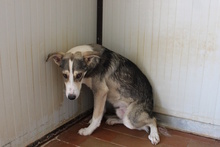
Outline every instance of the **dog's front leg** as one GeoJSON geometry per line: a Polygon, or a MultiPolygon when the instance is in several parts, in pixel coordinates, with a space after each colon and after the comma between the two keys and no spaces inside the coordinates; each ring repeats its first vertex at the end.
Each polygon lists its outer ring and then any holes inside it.
{"type": "Polygon", "coordinates": [[[108,90],[102,90],[104,89],[97,91],[99,92],[94,93],[94,109],[91,123],[90,124],[87,128],[84,128],[80,129],[78,133],[81,135],[85,135],[83,136],[89,135],[98,127],[99,127],[103,116],[105,104],[108,90]]]}

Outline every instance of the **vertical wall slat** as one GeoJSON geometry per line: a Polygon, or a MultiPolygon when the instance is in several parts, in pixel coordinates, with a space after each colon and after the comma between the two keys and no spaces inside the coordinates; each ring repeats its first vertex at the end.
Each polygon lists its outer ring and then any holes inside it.
{"type": "Polygon", "coordinates": [[[217,6],[218,1],[212,0],[214,1],[210,1],[208,12],[208,20],[206,36],[204,47],[203,46],[202,51],[205,52],[201,54],[204,56],[204,67],[203,71],[204,73],[203,80],[203,84],[201,88],[201,95],[200,106],[199,111],[208,119],[212,119],[213,115],[212,115],[215,108],[215,102],[214,98],[212,101],[207,101],[207,98],[212,97],[216,97],[216,92],[217,92],[215,88],[213,88],[213,85],[218,85],[218,80],[216,79],[219,79],[220,72],[218,63],[213,62],[213,58],[214,60],[216,55],[219,56],[219,54],[213,53],[212,52],[216,50],[215,44],[216,42],[216,33],[215,35],[216,29],[215,31],[216,25],[216,16],[218,8],[217,6]],[[206,110],[202,109],[205,107],[209,107],[211,109],[206,110]]]}
{"type": "MultiPolygon", "coordinates": [[[[43,118],[43,105],[42,99],[44,94],[43,91],[42,87],[46,86],[45,85],[43,78],[43,74],[44,70],[43,66],[45,66],[43,60],[42,56],[44,56],[43,51],[44,47],[43,43],[44,35],[44,27],[42,27],[43,19],[43,15],[42,17],[43,10],[42,1],[38,0],[40,1],[37,1],[36,11],[37,15],[37,19],[36,30],[38,31],[37,38],[38,36],[37,41],[38,41],[36,45],[37,53],[37,61],[39,65],[38,66],[38,77],[37,81],[40,85],[41,82],[43,82],[39,88],[39,95],[38,100],[39,98],[38,112],[40,108],[40,117],[43,118]]],[[[41,127],[38,131],[39,133],[44,131],[44,127],[41,127]]],[[[40,123],[41,125],[45,123],[44,120],[45,119],[42,119],[40,123]]]]}
{"type": "Polygon", "coordinates": [[[32,46],[31,27],[31,1],[27,0],[26,0],[24,1],[23,2],[23,13],[24,31],[24,43],[25,55],[25,59],[26,73],[27,85],[28,85],[26,90],[27,96],[27,105],[29,121],[28,125],[26,125],[30,128],[28,129],[30,133],[28,134],[30,138],[34,137],[34,136],[36,133],[36,131],[33,131],[37,129],[35,118],[36,114],[35,107],[34,86],[33,79],[33,70],[32,51],[32,46]]]}
{"type": "Polygon", "coordinates": [[[201,16],[199,16],[199,8],[197,4],[198,1],[192,1],[192,11],[190,25],[189,50],[188,62],[187,66],[188,66],[187,70],[186,79],[186,85],[190,85],[192,86],[187,86],[185,90],[186,90],[185,94],[184,103],[184,111],[187,113],[196,113],[197,108],[198,110],[197,106],[192,105],[197,102],[197,94],[196,90],[197,85],[196,78],[196,74],[194,69],[196,65],[196,61],[198,41],[198,37],[200,27],[198,24],[199,20],[201,16]],[[193,98],[193,99],[191,98],[192,96],[193,98]]]}
{"type": "MultiPolygon", "coordinates": [[[[215,118],[214,123],[219,124],[220,124],[220,118],[219,114],[220,110],[220,98],[219,100],[220,94],[220,80],[218,80],[219,84],[218,82],[218,91],[216,96],[216,100],[215,105],[216,103],[214,117],[215,118]]],[[[219,10],[218,8],[217,14],[218,14],[216,18],[216,31],[219,32],[220,30],[220,8],[219,10]]],[[[220,44],[220,34],[217,34],[216,37],[216,42],[215,44],[216,50],[217,48],[220,44]]],[[[219,8],[220,6],[220,1],[218,1],[217,7],[219,8]]],[[[215,59],[217,58],[217,54],[215,58],[215,59]]],[[[218,50],[218,54],[220,53],[218,50]]]]}
{"type": "Polygon", "coordinates": [[[36,128],[37,126],[36,136],[38,137],[40,131],[41,131],[39,126],[42,124],[42,119],[40,119],[42,116],[42,111],[41,98],[41,94],[40,87],[36,85],[40,85],[40,81],[39,83],[40,77],[40,70],[39,49],[39,45],[40,37],[39,29],[38,27],[39,23],[38,6],[38,1],[33,1],[35,0],[31,1],[31,43],[32,53],[31,51],[32,63],[33,78],[34,100],[35,107],[36,123],[36,128]]]}
{"type": "MultiPolygon", "coordinates": [[[[192,34],[192,30],[193,8],[193,2],[191,1],[185,1],[187,2],[183,3],[183,7],[182,11],[188,12],[184,14],[183,26],[185,26],[183,33],[182,40],[183,40],[182,43],[183,49],[182,47],[181,54],[180,67],[179,74],[179,78],[181,82],[179,84],[179,88],[178,86],[180,93],[181,99],[182,99],[181,103],[184,103],[184,105],[181,105],[181,109],[185,112],[185,101],[187,90],[186,90],[188,86],[187,85],[187,80],[188,76],[185,76],[188,74],[189,68],[189,62],[190,42],[190,38],[192,34]],[[184,90],[181,90],[182,89],[184,90]]],[[[191,111],[190,109],[189,111],[191,111]]]]}
{"type": "MultiPolygon", "coordinates": [[[[160,8],[160,20],[159,29],[158,44],[159,42],[158,50],[157,67],[157,72],[156,76],[158,80],[156,81],[160,81],[167,82],[163,79],[165,79],[166,62],[166,58],[167,54],[166,55],[168,41],[167,37],[168,31],[168,18],[165,16],[168,16],[169,11],[170,10],[166,8],[169,6],[169,3],[164,1],[161,1],[160,8]]],[[[157,93],[159,98],[161,93],[162,93],[166,94],[166,98],[169,94],[169,93],[164,92],[168,90],[162,85],[161,84],[158,88],[158,92],[157,93]]],[[[165,100],[163,99],[159,101],[156,98],[155,103],[156,103],[163,106],[161,107],[166,107],[166,103],[162,102],[165,100]]],[[[150,71],[150,68],[147,68],[146,71],[150,71]]],[[[152,56],[147,55],[149,59],[152,56]]],[[[148,64],[149,60],[148,62],[143,62],[147,64],[148,64]]],[[[145,52],[148,53],[148,51],[145,52]]],[[[148,27],[147,25],[146,27],[148,27]]]]}
{"type": "MultiPolygon", "coordinates": [[[[9,126],[12,122],[9,124],[7,124],[8,120],[7,119],[9,116],[6,115],[11,113],[7,112],[7,107],[9,106],[6,106],[8,98],[7,100],[5,97],[5,96],[9,97],[11,95],[4,92],[6,92],[6,88],[4,83],[8,81],[3,79],[5,78],[5,74],[7,74],[7,72],[5,71],[7,68],[7,52],[6,47],[7,49],[6,41],[6,37],[5,37],[7,34],[5,27],[6,29],[6,1],[0,1],[0,34],[3,34],[1,35],[0,36],[0,50],[2,50],[2,52],[0,54],[0,102],[1,100],[0,107],[0,123],[5,127],[0,127],[0,133],[1,131],[0,137],[2,138],[0,142],[1,147],[2,146],[7,143],[10,140],[9,135],[12,133],[10,132],[9,134],[7,130],[9,126]]],[[[11,127],[10,131],[12,131],[13,127],[11,127]]]]}
{"type": "MultiPolygon", "coordinates": [[[[144,22],[145,24],[145,33],[144,37],[145,35],[144,46],[144,57],[145,57],[143,61],[145,66],[142,68],[146,70],[144,71],[150,71],[151,67],[151,56],[152,40],[152,36],[153,18],[152,14],[153,16],[153,0],[150,1],[149,0],[145,6],[146,6],[146,13],[145,11],[146,18],[146,22],[144,22]]],[[[150,82],[152,80],[149,76],[150,80],[149,78],[150,82]]],[[[149,74],[148,72],[145,74],[149,74]]]]}
{"type": "MultiPolygon", "coordinates": [[[[53,124],[53,116],[50,114],[53,114],[53,98],[52,100],[48,99],[53,95],[52,88],[52,70],[52,63],[47,61],[45,69],[46,71],[46,84],[47,94],[45,99],[45,103],[47,106],[47,114],[46,119],[48,120],[47,124],[47,128],[53,124]]],[[[45,9],[45,17],[44,15],[45,23],[45,33],[44,31],[45,39],[45,56],[44,61],[46,61],[46,58],[48,54],[52,52],[51,38],[52,36],[51,30],[52,20],[51,18],[52,8],[55,6],[51,4],[51,0],[46,0],[48,1],[44,1],[45,9]]]]}
{"type": "MultiPolygon", "coordinates": [[[[7,65],[7,66],[4,71],[8,70],[7,71],[3,77],[3,83],[8,75],[13,78],[9,78],[11,79],[7,80],[7,85],[5,82],[4,85],[6,92],[3,93],[7,94],[4,96],[6,101],[6,112],[7,122],[9,133],[8,132],[9,136],[7,136],[11,139],[15,136],[17,135],[16,128],[17,130],[15,111],[15,104],[14,100],[15,96],[19,98],[18,91],[16,87],[15,92],[12,92],[15,87],[17,79],[15,78],[17,75],[17,74],[13,77],[13,70],[15,74],[16,72],[16,68],[13,66],[15,62],[16,58],[14,58],[15,60],[12,59],[16,53],[17,52],[13,52],[13,49],[16,49],[15,40],[15,33],[14,35],[15,30],[14,13],[14,1],[6,1],[6,24],[6,28],[5,28],[7,32],[6,37],[7,50],[5,49],[6,50],[6,54],[3,56],[7,56],[7,59],[3,59],[2,61],[8,61],[4,64],[7,65]]],[[[20,113],[17,114],[20,115],[20,113]]],[[[20,123],[19,121],[18,125],[20,123]]]]}
{"type": "MultiPolygon", "coordinates": [[[[29,122],[28,111],[27,100],[28,102],[27,85],[27,78],[26,80],[27,75],[26,71],[27,71],[25,60],[25,46],[24,41],[25,37],[24,32],[25,28],[24,27],[24,23],[23,18],[24,20],[23,13],[23,2],[15,1],[15,18],[16,24],[15,22],[16,28],[16,41],[17,57],[17,61],[18,73],[19,77],[18,78],[19,82],[20,100],[18,100],[22,103],[20,105],[21,112],[21,116],[20,116],[22,120],[21,124],[22,124],[19,128],[20,130],[18,136],[22,136],[21,135],[25,136],[23,139],[23,143],[25,143],[27,138],[28,137],[24,135],[28,133],[29,125],[28,127],[29,122]]],[[[18,104],[19,106],[18,102],[16,105],[18,104]]]]}

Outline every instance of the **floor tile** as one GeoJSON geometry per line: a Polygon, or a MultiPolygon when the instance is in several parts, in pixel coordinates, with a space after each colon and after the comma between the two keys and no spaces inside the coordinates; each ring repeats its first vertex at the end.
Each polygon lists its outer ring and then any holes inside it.
{"type": "Polygon", "coordinates": [[[61,141],[55,140],[53,140],[51,141],[42,147],[73,147],[75,146],[61,141]]]}
{"type": "Polygon", "coordinates": [[[161,135],[160,136],[160,143],[161,143],[172,146],[177,147],[185,147],[189,144],[190,140],[190,139],[184,137],[173,135],[172,135],[169,137],[161,135]]]}
{"type": "Polygon", "coordinates": [[[219,147],[219,145],[210,143],[206,143],[193,140],[191,140],[188,146],[189,147],[219,147]]]}
{"type": "Polygon", "coordinates": [[[169,132],[171,135],[181,136],[182,137],[194,140],[201,142],[214,143],[215,141],[215,140],[210,138],[204,137],[189,133],[179,131],[170,129],[169,132]]]}
{"type": "Polygon", "coordinates": [[[136,138],[134,137],[121,134],[119,134],[116,138],[112,140],[112,142],[122,145],[129,147],[136,147],[134,146],[139,147],[147,147],[145,146],[149,147],[153,146],[148,139],[144,139],[136,138]]]}
{"type": "Polygon", "coordinates": [[[118,147],[116,146],[120,147],[118,145],[110,142],[106,142],[102,140],[94,139],[96,138],[89,137],[89,139],[88,139],[79,146],[86,147],[118,147]]]}
{"type": "Polygon", "coordinates": [[[220,147],[220,140],[216,140],[215,144],[219,147],[220,147]]]}
{"type": "Polygon", "coordinates": [[[77,124],[69,129],[60,134],[57,138],[60,140],[62,140],[66,142],[69,142],[71,144],[78,145],[85,141],[87,138],[86,136],[82,136],[78,134],[78,130],[86,126],[84,125],[77,123],[79,124],[77,124]]]}
{"type": "Polygon", "coordinates": [[[92,133],[92,137],[93,136],[100,139],[107,141],[112,141],[115,137],[116,139],[116,137],[118,134],[116,132],[110,131],[100,127],[101,128],[99,128],[92,133]]]}
{"type": "Polygon", "coordinates": [[[123,125],[111,125],[103,124],[102,127],[106,129],[110,130],[124,134],[126,134],[132,136],[143,138],[146,138],[146,134],[147,135],[149,134],[145,131],[141,130],[133,130],[129,129],[123,125]]]}

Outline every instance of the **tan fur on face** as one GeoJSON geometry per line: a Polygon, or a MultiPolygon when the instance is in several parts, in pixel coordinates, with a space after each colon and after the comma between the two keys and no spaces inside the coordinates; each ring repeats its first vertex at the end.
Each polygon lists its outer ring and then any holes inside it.
{"type": "Polygon", "coordinates": [[[69,71],[67,70],[63,70],[62,73],[67,75],[67,78],[64,78],[64,81],[65,83],[69,81],[69,71]]]}
{"type": "Polygon", "coordinates": [[[81,83],[82,85],[82,80],[85,74],[84,72],[80,71],[74,71],[74,75],[73,73],[74,78],[74,82],[77,83],[81,83]],[[78,74],[82,74],[82,75],[78,80],[77,77],[78,74]]]}

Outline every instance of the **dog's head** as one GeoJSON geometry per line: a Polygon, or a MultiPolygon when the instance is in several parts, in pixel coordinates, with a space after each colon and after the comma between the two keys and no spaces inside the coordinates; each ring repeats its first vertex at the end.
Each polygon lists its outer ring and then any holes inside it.
{"type": "Polygon", "coordinates": [[[95,68],[99,61],[99,53],[94,51],[80,52],[78,51],[73,54],[74,53],[68,53],[57,52],[49,54],[46,61],[53,59],[54,62],[61,68],[63,76],[66,89],[65,90],[66,97],[71,100],[77,99],[80,93],[82,83],[83,79],[86,74],[87,71],[92,68],[95,68]]]}

